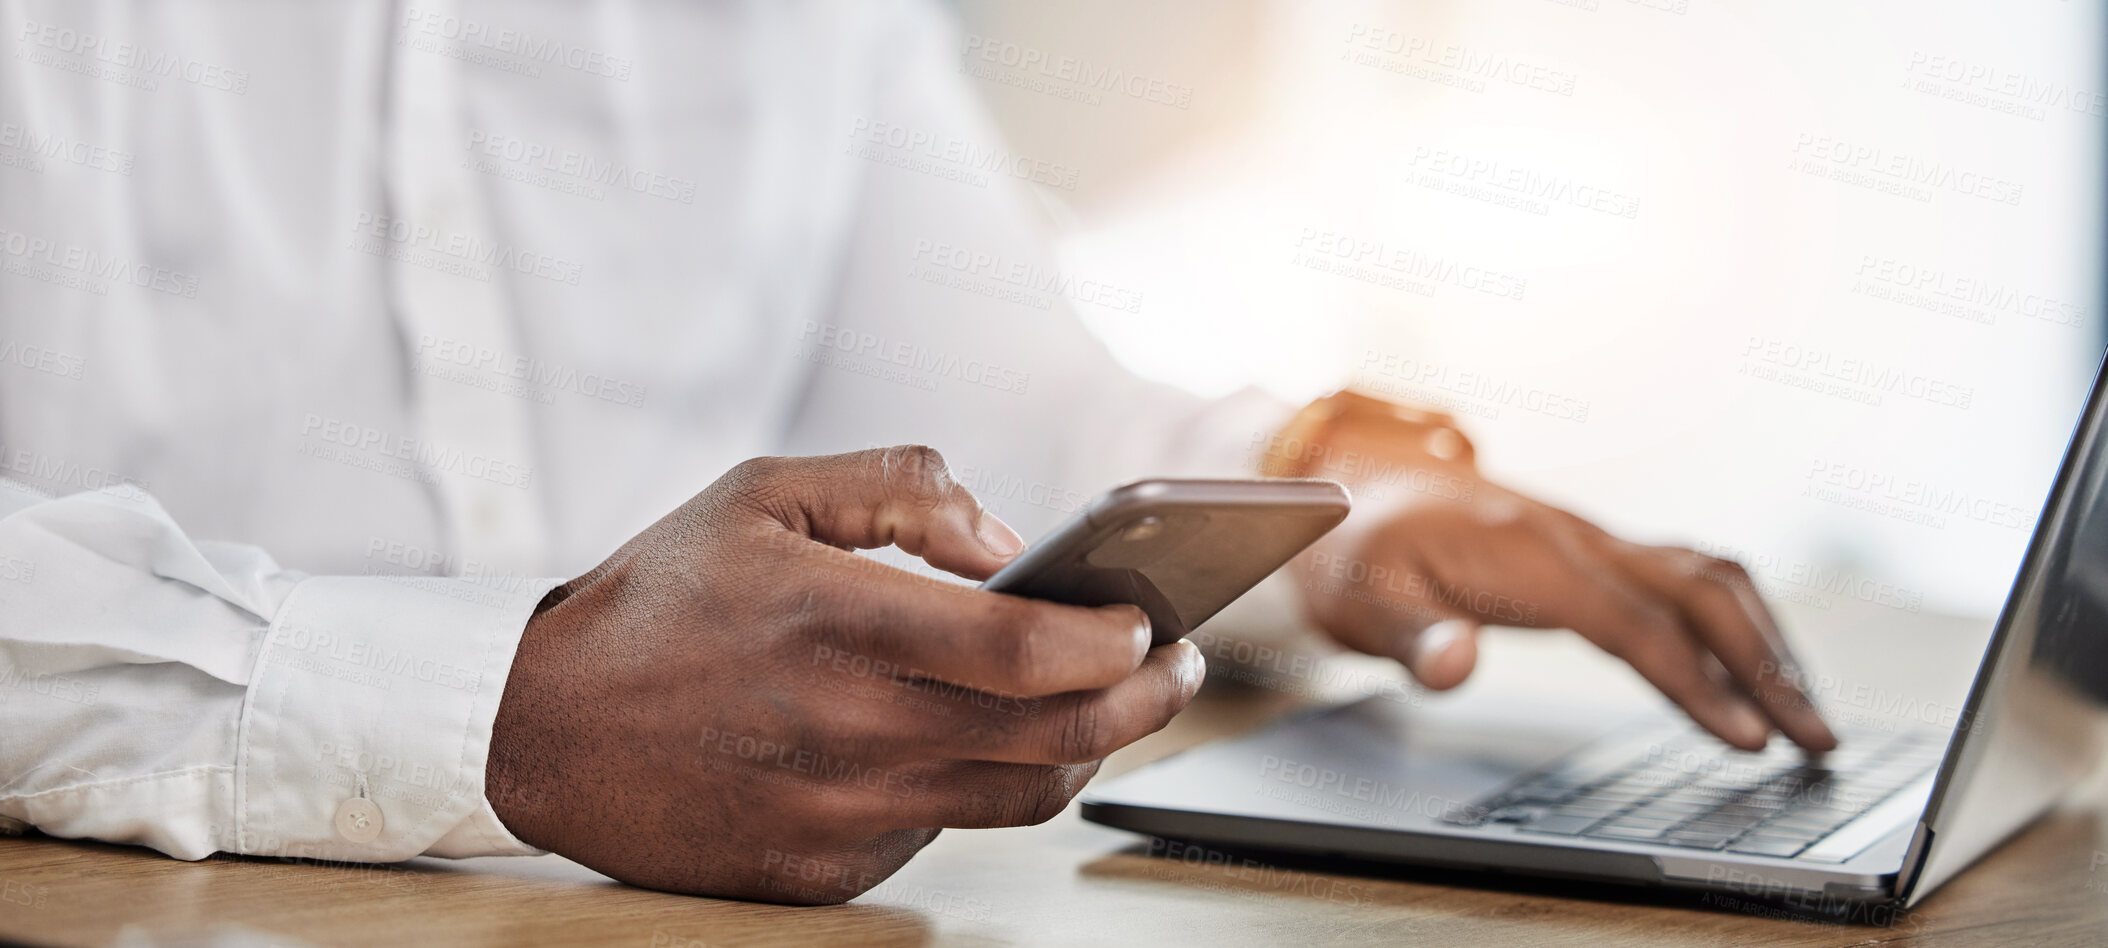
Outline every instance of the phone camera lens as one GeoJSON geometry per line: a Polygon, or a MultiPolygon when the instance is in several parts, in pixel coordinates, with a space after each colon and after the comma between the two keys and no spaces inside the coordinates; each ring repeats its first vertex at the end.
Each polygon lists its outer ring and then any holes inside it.
{"type": "Polygon", "coordinates": [[[1143,542],[1157,537],[1164,530],[1164,523],[1161,517],[1149,516],[1137,521],[1126,528],[1121,535],[1122,540],[1128,542],[1143,542]]]}

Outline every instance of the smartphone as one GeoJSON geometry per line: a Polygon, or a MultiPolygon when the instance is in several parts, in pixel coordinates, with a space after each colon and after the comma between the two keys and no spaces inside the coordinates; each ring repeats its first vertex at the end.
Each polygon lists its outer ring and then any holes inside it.
{"type": "Polygon", "coordinates": [[[1207,620],[1343,521],[1352,505],[1347,489],[1337,482],[1319,479],[1144,479],[1113,488],[984,582],[982,589],[1089,607],[1128,602],[1143,609],[1152,623],[1152,647],[1176,641],[1207,620]]]}

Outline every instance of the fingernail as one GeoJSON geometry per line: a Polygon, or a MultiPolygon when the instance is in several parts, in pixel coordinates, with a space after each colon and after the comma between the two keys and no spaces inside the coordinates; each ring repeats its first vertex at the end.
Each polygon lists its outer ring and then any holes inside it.
{"type": "Polygon", "coordinates": [[[1406,663],[1417,675],[1425,673],[1431,669],[1432,664],[1470,631],[1472,623],[1459,619],[1439,621],[1421,631],[1407,652],[1406,663]]]}
{"type": "Polygon", "coordinates": [[[1186,698],[1190,699],[1200,688],[1206,677],[1206,661],[1199,648],[1182,639],[1178,645],[1185,647],[1188,654],[1185,659],[1188,678],[1183,690],[1186,698]]]}
{"type": "Polygon", "coordinates": [[[1135,650],[1134,661],[1138,664],[1152,647],[1153,637],[1153,629],[1151,621],[1147,613],[1139,607],[1132,604],[1113,607],[1133,612],[1133,632],[1135,650]]]}
{"type": "Polygon", "coordinates": [[[1762,746],[1768,742],[1772,726],[1753,705],[1739,702],[1731,706],[1725,726],[1735,743],[1762,746]]]}
{"type": "Polygon", "coordinates": [[[1010,558],[1022,551],[1024,544],[1020,536],[1011,528],[993,514],[983,510],[980,515],[977,534],[984,546],[999,557],[1010,558]]]}

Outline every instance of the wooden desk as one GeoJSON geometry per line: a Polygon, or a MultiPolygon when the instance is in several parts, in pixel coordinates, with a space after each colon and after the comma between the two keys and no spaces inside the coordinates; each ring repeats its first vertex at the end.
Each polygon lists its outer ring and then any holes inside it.
{"type": "MultiPolygon", "coordinates": [[[[535,859],[419,860],[393,867],[334,867],[229,857],[185,864],[146,850],[37,837],[0,840],[0,940],[86,945],[107,943],[129,924],[159,935],[189,934],[222,922],[323,945],[622,945],[670,948],[772,944],[1346,944],[1613,945],[2103,944],[2108,935],[2108,794],[2088,793],[2097,804],[2061,812],[2038,824],[1889,927],[1851,926],[1762,917],[1692,898],[1546,882],[1456,882],[1430,871],[1338,876],[1300,865],[1193,866],[1148,855],[1146,840],[1083,822],[1072,810],[1041,827],[947,833],[891,880],[851,905],[796,909],[677,896],[629,888],[553,855],[535,859]]],[[[1246,730],[1291,706],[1287,697],[1242,692],[1207,694],[1167,730],[1116,755],[1106,772],[1124,770],[1215,736],[1246,730]]]]}

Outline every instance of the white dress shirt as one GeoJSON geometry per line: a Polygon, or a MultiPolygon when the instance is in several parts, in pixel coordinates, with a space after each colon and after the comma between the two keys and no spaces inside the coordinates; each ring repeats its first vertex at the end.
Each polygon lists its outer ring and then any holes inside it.
{"type": "Polygon", "coordinates": [[[1003,150],[959,77],[959,42],[938,12],[908,3],[336,2],[285,3],[0,2],[0,327],[0,822],[23,821],[51,834],[142,844],[190,860],[218,851],[350,860],[533,852],[509,835],[484,798],[483,770],[492,721],[524,622],[555,578],[579,574],[743,458],[923,441],[942,449],[963,481],[1029,538],[1127,476],[1248,471],[1253,447],[1284,420],[1284,407],[1253,394],[1209,403],[1131,377],[1085,329],[1074,308],[1133,309],[1146,299],[1063,268],[1044,251],[1028,179],[1056,172],[1003,150]]]}

